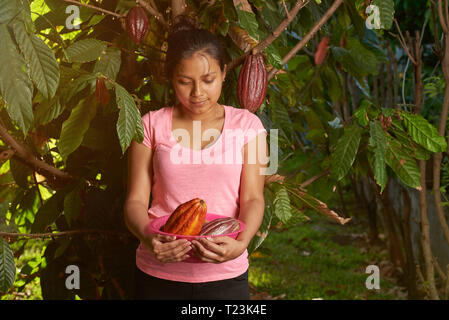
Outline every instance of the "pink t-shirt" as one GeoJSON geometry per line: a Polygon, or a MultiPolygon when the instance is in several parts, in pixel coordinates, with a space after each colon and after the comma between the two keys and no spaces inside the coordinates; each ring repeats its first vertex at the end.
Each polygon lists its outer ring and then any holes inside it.
{"type": "MultiPolygon", "coordinates": [[[[262,132],[267,133],[260,119],[254,114],[245,109],[241,109],[230,106],[224,106],[225,116],[223,129],[217,140],[202,150],[195,150],[201,146],[189,148],[179,145],[176,139],[183,134],[176,131],[172,134],[172,121],[173,107],[166,107],[146,113],[142,118],[142,122],[144,130],[144,139],[142,143],[153,150],[153,174],[151,191],[153,199],[148,212],[150,217],[158,217],[170,214],[181,204],[197,197],[203,199],[206,203],[208,213],[212,213],[237,218],[239,214],[239,199],[240,183],[243,160],[243,146],[262,132]]],[[[190,263],[184,262],[162,263],[155,259],[152,253],[141,243],[136,252],[136,265],[142,271],[155,277],[175,281],[190,282],[194,283],[221,280],[235,277],[245,272],[248,267],[248,255],[247,251],[235,259],[220,264],[210,263],[190,263]]],[[[195,120],[193,127],[194,140],[196,134],[201,135],[200,122],[195,120]]],[[[207,130],[203,136],[203,140],[209,141],[211,136],[207,136],[207,130]]],[[[191,141],[186,136],[184,141],[191,141]]]]}

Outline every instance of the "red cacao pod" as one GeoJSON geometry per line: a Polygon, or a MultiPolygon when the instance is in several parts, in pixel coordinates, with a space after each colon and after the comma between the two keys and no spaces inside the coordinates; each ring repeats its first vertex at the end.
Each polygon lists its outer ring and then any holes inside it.
{"type": "Polygon", "coordinates": [[[319,44],[314,56],[315,62],[316,65],[320,65],[323,61],[326,55],[329,42],[329,37],[325,36],[327,37],[323,37],[319,44]]]}
{"type": "Polygon", "coordinates": [[[148,18],[144,10],[140,6],[136,6],[129,10],[126,17],[126,29],[129,35],[134,42],[138,45],[141,43],[144,38],[146,32],[148,28],[148,18]]]}
{"type": "Polygon", "coordinates": [[[205,221],[207,210],[207,206],[204,200],[199,198],[195,198],[178,206],[173,213],[172,213],[162,229],[163,232],[182,235],[198,235],[205,221]]]}
{"type": "Polygon", "coordinates": [[[207,235],[212,236],[231,233],[236,231],[240,228],[240,223],[235,219],[228,217],[226,218],[220,218],[216,219],[204,224],[199,234],[200,235],[207,235]]]}
{"type": "Polygon", "coordinates": [[[100,103],[106,106],[109,104],[110,99],[110,95],[106,87],[106,85],[104,79],[105,78],[100,77],[102,78],[97,78],[96,83],[96,88],[95,93],[96,97],[100,103]]]}
{"type": "Polygon", "coordinates": [[[261,106],[265,98],[267,89],[267,74],[265,65],[262,54],[250,54],[246,56],[239,74],[238,85],[238,97],[240,105],[244,108],[247,109],[253,113],[261,106]]]}

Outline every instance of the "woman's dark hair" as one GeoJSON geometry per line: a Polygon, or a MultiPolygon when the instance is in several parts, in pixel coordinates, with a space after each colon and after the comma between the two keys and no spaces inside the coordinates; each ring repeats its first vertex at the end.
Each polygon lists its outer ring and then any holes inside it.
{"type": "Polygon", "coordinates": [[[223,71],[225,63],[223,49],[219,40],[214,34],[207,30],[199,28],[193,19],[186,15],[179,15],[176,18],[168,36],[168,47],[165,64],[165,72],[168,79],[172,79],[175,67],[183,59],[188,58],[196,52],[201,51],[207,53],[219,63],[221,71],[223,71]]]}

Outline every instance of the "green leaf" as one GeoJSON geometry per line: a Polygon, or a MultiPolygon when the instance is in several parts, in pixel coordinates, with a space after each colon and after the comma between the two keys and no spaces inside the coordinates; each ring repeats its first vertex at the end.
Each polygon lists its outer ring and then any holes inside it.
{"type": "Polygon", "coordinates": [[[30,66],[30,75],[33,82],[45,98],[49,99],[53,97],[58,86],[59,80],[59,67],[54,54],[52,50],[46,45],[44,41],[33,34],[28,34],[22,22],[16,22],[13,26],[15,36],[18,44],[26,60],[30,66]]]}
{"type": "Polygon", "coordinates": [[[347,37],[347,43],[346,48],[347,48],[356,65],[355,67],[360,68],[365,71],[365,74],[369,74],[378,75],[378,62],[375,54],[361,43],[360,44],[359,40],[353,37],[347,37]]]}
{"type": "Polygon", "coordinates": [[[0,23],[0,38],[2,42],[0,46],[0,93],[6,103],[7,111],[12,120],[16,123],[23,132],[26,135],[34,121],[33,117],[32,102],[33,85],[28,75],[28,69],[25,61],[18,51],[10,35],[6,25],[0,23]]]}
{"type": "Polygon", "coordinates": [[[331,174],[337,181],[342,179],[347,173],[351,167],[355,159],[360,142],[361,138],[362,130],[358,127],[354,125],[345,129],[344,133],[338,141],[336,145],[335,151],[333,152],[332,159],[331,174]]]}
{"type": "Polygon", "coordinates": [[[36,214],[34,222],[31,228],[31,233],[37,233],[46,231],[47,226],[48,226],[55,222],[58,217],[59,217],[63,210],[63,204],[65,193],[61,191],[57,191],[53,196],[46,200],[46,201],[39,209],[36,214]]]}
{"type": "Polygon", "coordinates": [[[277,185],[278,187],[276,190],[275,194],[275,198],[273,202],[274,206],[274,212],[277,217],[280,220],[284,223],[285,223],[290,219],[292,215],[291,210],[291,206],[290,201],[287,190],[286,189],[283,185],[277,185]]]}
{"type": "Polygon", "coordinates": [[[59,97],[60,96],[56,96],[49,100],[44,100],[39,103],[36,108],[35,113],[35,126],[43,125],[48,123],[57,118],[64,110],[64,108],[60,102],[59,97]]]}
{"type": "MultiPolygon", "coordinates": [[[[392,126],[389,130],[393,133],[396,139],[401,143],[403,147],[407,149],[407,151],[410,155],[412,157],[418,160],[427,160],[431,157],[431,152],[427,150],[419,144],[414,143],[408,134],[399,126],[392,126]]],[[[394,120],[393,123],[394,125],[394,120]]]]}
{"type": "Polygon", "coordinates": [[[91,95],[86,99],[81,100],[77,106],[72,110],[68,119],[63,122],[58,146],[62,159],[66,162],[68,156],[81,145],[85,133],[88,129],[91,121],[95,116],[98,104],[95,99],[95,97],[91,95]]]}
{"type": "Polygon", "coordinates": [[[413,141],[414,141],[428,150],[432,152],[444,152],[448,146],[444,137],[440,136],[436,128],[432,125],[424,118],[420,115],[416,114],[410,114],[404,111],[405,112],[400,113],[404,120],[404,124],[413,141]]]}
{"type": "Polygon", "coordinates": [[[373,5],[378,6],[379,10],[379,16],[381,24],[381,28],[386,30],[390,29],[393,23],[395,10],[394,9],[394,1],[392,0],[373,0],[370,5],[373,5]]]}
{"type": "Polygon", "coordinates": [[[143,128],[141,124],[139,126],[139,122],[141,122],[141,118],[139,110],[138,110],[132,97],[127,91],[127,90],[120,85],[116,83],[115,84],[116,102],[119,109],[120,109],[117,124],[117,131],[123,155],[130,144],[132,139],[138,135],[143,136],[143,128]]]}
{"type": "Polygon", "coordinates": [[[21,162],[13,158],[11,159],[10,160],[10,169],[15,181],[17,185],[24,189],[28,189],[28,179],[27,179],[32,173],[31,169],[27,166],[21,162]]]}
{"type": "Polygon", "coordinates": [[[10,289],[13,284],[15,280],[15,274],[16,270],[13,253],[6,240],[0,237],[0,293],[6,293],[10,289]]]}
{"type": "Polygon", "coordinates": [[[272,44],[271,44],[263,50],[267,53],[268,60],[270,64],[274,67],[278,69],[282,69],[282,58],[275,46],[272,44]]]}
{"type": "Polygon", "coordinates": [[[240,26],[241,27],[247,31],[250,35],[252,37],[257,40],[259,40],[258,29],[258,23],[254,14],[254,13],[247,11],[243,10],[243,6],[240,2],[236,7],[236,9],[240,26]]]}
{"type": "Polygon", "coordinates": [[[409,154],[399,142],[395,139],[388,137],[386,156],[385,160],[389,167],[391,167],[401,181],[405,184],[413,188],[420,189],[420,171],[417,164],[415,159],[411,158],[409,154]]]}
{"type": "Polygon", "coordinates": [[[116,80],[117,75],[119,71],[121,63],[121,50],[117,48],[109,47],[101,54],[100,59],[96,62],[94,67],[93,74],[95,74],[98,72],[104,75],[108,78],[112,80],[116,80]]]}
{"type": "Polygon", "coordinates": [[[67,58],[68,62],[76,62],[83,63],[93,61],[99,58],[103,51],[107,48],[107,44],[105,42],[95,39],[84,39],[74,43],[68,47],[66,51],[67,53],[67,58]]]}
{"type": "Polygon", "coordinates": [[[367,111],[368,107],[372,104],[369,100],[364,99],[358,109],[354,112],[354,116],[356,117],[358,121],[361,126],[365,127],[368,125],[369,121],[369,119],[367,111]]]}
{"type": "Polygon", "coordinates": [[[19,7],[18,0],[2,0],[0,3],[0,24],[6,24],[18,14],[19,14],[19,7]]]}
{"type": "Polygon", "coordinates": [[[386,186],[387,180],[387,176],[385,159],[387,143],[387,138],[381,126],[380,122],[376,120],[370,123],[370,143],[374,148],[374,178],[381,188],[381,194],[386,186]]]}

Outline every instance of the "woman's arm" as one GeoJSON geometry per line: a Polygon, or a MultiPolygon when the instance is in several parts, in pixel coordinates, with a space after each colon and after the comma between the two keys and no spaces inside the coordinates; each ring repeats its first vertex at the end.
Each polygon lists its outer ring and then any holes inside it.
{"type": "Polygon", "coordinates": [[[265,208],[264,191],[265,172],[268,164],[268,147],[265,133],[261,133],[254,139],[245,145],[243,149],[243,156],[244,160],[242,168],[241,184],[240,189],[240,208],[239,219],[245,223],[246,229],[238,235],[236,240],[229,237],[213,237],[208,240],[201,238],[197,241],[191,241],[195,246],[194,248],[201,260],[208,262],[222,262],[234,259],[243,253],[258,230],[262,222],[265,208]],[[266,158],[260,156],[264,154],[266,158]]]}
{"type": "Polygon", "coordinates": [[[133,140],[128,150],[128,158],[127,165],[128,169],[127,184],[127,191],[124,206],[124,219],[128,228],[139,240],[144,241],[146,236],[145,232],[145,228],[150,221],[147,211],[150,197],[152,176],[152,168],[153,150],[143,145],[138,143],[133,140]]]}
{"type": "Polygon", "coordinates": [[[152,251],[157,259],[162,262],[170,262],[181,261],[188,258],[187,252],[191,249],[190,243],[184,239],[175,240],[175,238],[156,234],[147,234],[146,228],[151,219],[148,216],[148,207],[151,189],[152,176],[153,174],[152,170],[153,150],[139,143],[132,141],[128,151],[128,165],[127,192],[124,207],[124,217],[125,223],[130,231],[152,251]]]}

